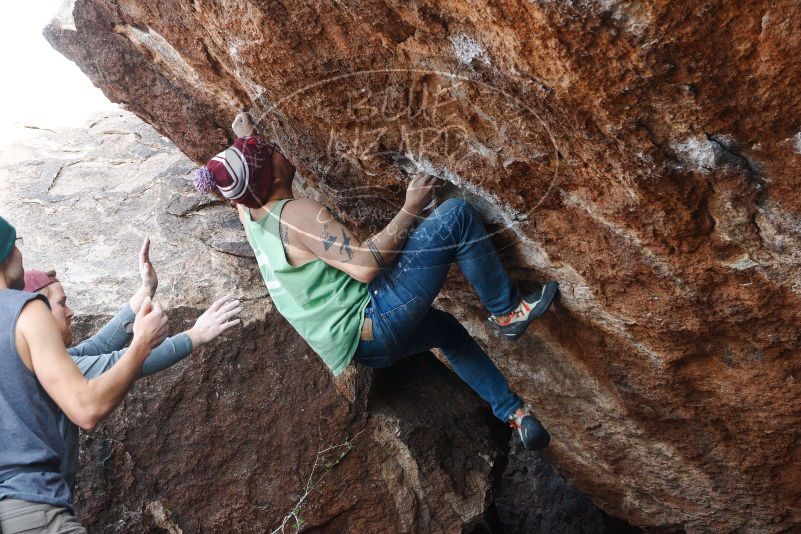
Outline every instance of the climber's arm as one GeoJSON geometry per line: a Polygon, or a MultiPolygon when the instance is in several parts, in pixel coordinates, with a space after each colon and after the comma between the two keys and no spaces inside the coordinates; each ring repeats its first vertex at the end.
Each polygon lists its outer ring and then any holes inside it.
{"type": "MultiPolygon", "coordinates": [[[[371,252],[377,245],[368,239],[361,243],[354,235],[353,232],[335,218],[326,207],[311,199],[301,199],[294,202],[291,210],[284,210],[281,219],[281,241],[288,247],[293,246],[309,252],[333,267],[345,272],[360,282],[369,283],[375,278],[381,267],[392,261],[395,254],[393,249],[402,245],[406,234],[411,228],[414,218],[412,213],[401,211],[387,228],[392,227],[393,242],[383,242],[383,263],[379,264],[376,256],[371,252]]],[[[389,232],[385,229],[383,233],[389,236],[389,232]]]]}
{"type": "Polygon", "coordinates": [[[282,217],[282,239],[286,245],[300,246],[334,267],[347,273],[361,282],[369,283],[378,275],[381,269],[391,267],[416,222],[419,211],[431,201],[432,191],[436,178],[426,175],[420,175],[412,180],[407,190],[406,201],[401,209],[385,228],[373,236],[362,242],[358,241],[347,227],[333,217],[328,209],[313,200],[303,199],[294,202],[291,210],[286,210],[282,217]],[[292,243],[293,238],[300,243],[292,243]]]}

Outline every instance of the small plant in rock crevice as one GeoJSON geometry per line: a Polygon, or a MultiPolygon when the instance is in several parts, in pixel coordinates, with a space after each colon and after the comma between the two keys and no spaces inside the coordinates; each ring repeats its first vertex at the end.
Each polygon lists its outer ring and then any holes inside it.
{"type": "Polygon", "coordinates": [[[346,440],[342,443],[325,448],[318,451],[314,461],[302,495],[298,499],[291,510],[285,515],[282,521],[270,534],[285,534],[288,528],[294,528],[295,533],[300,532],[305,522],[302,514],[308,504],[308,499],[312,492],[320,485],[327,474],[346,457],[353,448],[355,440],[366,430],[362,429],[352,438],[346,440]],[[316,477],[314,476],[321,471],[323,473],[316,477]]]}

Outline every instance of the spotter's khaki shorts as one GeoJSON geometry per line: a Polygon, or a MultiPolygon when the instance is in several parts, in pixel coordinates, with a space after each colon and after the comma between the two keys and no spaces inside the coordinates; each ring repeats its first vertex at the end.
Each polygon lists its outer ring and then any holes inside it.
{"type": "Polygon", "coordinates": [[[47,504],[37,503],[14,499],[1,499],[0,504],[0,533],[7,534],[29,533],[34,534],[86,534],[86,530],[81,525],[67,509],[47,504]]]}

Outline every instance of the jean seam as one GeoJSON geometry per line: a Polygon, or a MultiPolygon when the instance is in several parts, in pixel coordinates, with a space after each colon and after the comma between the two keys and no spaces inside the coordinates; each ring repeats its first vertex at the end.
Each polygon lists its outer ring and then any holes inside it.
{"type": "Polygon", "coordinates": [[[386,317],[400,310],[404,310],[411,304],[419,300],[418,296],[412,296],[412,298],[401,304],[385,312],[379,314],[382,322],[387,327],[386,330],[391,337],[393,342],[393,346],[398,347],[400,346],[400,342],[397,337],[390,324],[386,317]]]}
{"type": "Polygon", "coordinates": [[[525,407],[525,403],[516,395],[515,396],[519,403],[508,412],[503,420],[508,420],[518,409],[523,408],[525,407]]]}
{"type": "Polygon", "coordinates": [[[419,300],[419,296],[413,295],[409,299],[387,310],[377,312],[377,314],[383,318],[389,314],[401,308],[408,306],[412,301],[419,300]]]}
{"type": "MultiPolygon", "coordinates": [[[[513,311],[520,305],[520,301],[522,300],[522,296],[519,290],[517,292],[517,302],[515,303],[513,302],[508,309],[499,313],[494,313],[488,309],[493,316],[500,316],[505,315],[513,311]]],[[[458,241],[458,245],[460,248],[464,246],[466,237],[472,234],[472,232],[460,231],[460,237],[458,241]]],[[[467,216],[470,217],[471,221],[467,223],[468,225],[472,223],[472,218],[475,217],[475,213],[471,213],[467,216]]],[[[475,261],[484,256],[479,256],[481,257],[472,258],[468,261],[475,261]]],[[[450,226],[453,228],[453,225],[450,226]]]]}
{"type": "Polygon", "coordinates": [[[516,310],[520,303],[516,304],[513,304],[512,307],[505,311],[495,314],[491,314],[496,317],[497,317],[505,315],[512,312],[512,311],[516,310]]]}
{"type": "Polygon", "coordinates": [[[361,340],[359,344],[364,344],[359,349],[362,355],[358,358],[357,363],[362,362],[369,362],[375,358],[373,354],[372,345],[373,341],[367,340],[361,340]],[[369,347],[370,349],[369,351],[364,347],[369,347]]]}
{"type": "Polygon", "coordinates": [[[521,303],[524,296],[522,291],[521,291],[519,286],[518,286],[512,282],[512,287],[515,293],[515,299],[517,302],[516,304],[512,304],[512,307],[508,310],[497,315],[504,315],[509,313],[515,310],[521,303]]]}

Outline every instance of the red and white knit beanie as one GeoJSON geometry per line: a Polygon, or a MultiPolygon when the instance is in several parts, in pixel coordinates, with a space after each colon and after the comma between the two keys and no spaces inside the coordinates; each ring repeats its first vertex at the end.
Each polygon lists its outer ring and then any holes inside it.
{"type": "Polygon", "coordinates": [[[259,208],[265,204],[271,193],[274,179],[270,155],[272,144],[256,135],[237,139],[231,147],[213,157],[206,165],[195,171],[194,185],[199,191],[210,192],[215,185],[225,197],[236,203],[252,208],[259,208]]]}

